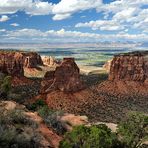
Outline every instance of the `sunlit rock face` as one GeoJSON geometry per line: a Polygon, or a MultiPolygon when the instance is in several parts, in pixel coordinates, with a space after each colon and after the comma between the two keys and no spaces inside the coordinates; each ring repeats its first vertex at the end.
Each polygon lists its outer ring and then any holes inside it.
{"type": "Polygon", "coordinates": [[[0,71],[3,73],[8,74],[14,76],[22,76],[24,75],[23,64],[23,57],[21,53],[15,52],[4,52],[0,51],[0,71]]]}
{"type": "Polygon", "coordinates": [[[65,92],[76,92],[84,88],[84,85],[80,79],[80,71],[77,65],[74,60],[74,58],[64,58],[62,62],[59,66],[57,66],[54,72],[50,72],[46,73],[45,78],[47,79],[42,82],[42,87],[46,89],[41,89],[45,92],[47,92],[53,89],[59,90],[65,92]],[[49,82],[46,81],[50,80],[49,81],[49,82]],[[48,85],[48,89],[47,87],[48,85]]]}
{"type": "Polygon", "coordinates": [[[44,65],[51,66],[56,66],[60,64],[60,61],[56,60],[54,57],[48,56],[42,56],[42,60],[44,64],[44,65]]]}
{"type": "Polygon", "coordinates": [[[14,76],[24,76],[24,67],[27,68],[35,68],[39,65],[43,65],[43,63],[41,59],[40,55],[39,55],[35,52],[27,52],[11,51],[0,51],[0,71],[7,74],[14,76]]]}
{"type": "Polygon", "coordinates": [[[137,81],[144,82],[148,81],[148,51],[142,51],[140,52],[133,52],[125,54],[122,54],[114,56],[113,60],[112,60],[110,69],[109,80],[120,80],[133,81],[137,81]]]}
{"type": "Polygon", "coordinates": [[[103,66],[104,69],[108,72],[110,72],[111,64],[112,60],[108,60],[103,66]]]}

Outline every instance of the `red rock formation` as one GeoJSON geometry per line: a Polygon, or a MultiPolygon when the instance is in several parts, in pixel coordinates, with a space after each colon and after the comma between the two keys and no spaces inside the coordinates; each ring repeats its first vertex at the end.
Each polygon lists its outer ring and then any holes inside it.
{"type": "Polygon", "coordinates": [[[23,64],[23,58],[21,53],[15,52],[6,52],[2,51],[4,52],[0,52],[0,71],[7,74],[14,76],[22,76],[24,75],[23,64]]]}
{"type": "Polygon", "coordinates": [[[108,72],[110,72],[110,69],[112,60],[110,60],[106,62],[103,66],[104,69],[108,72]]]}
{"type": "Polygon", "coordinates": [[[46,73],[45,77],[46,79],[49,78],[48,82],[47,80],[46,80],[42,82],[42,92],[47,92],[53,89],[59,90],[65,92],[75,92],[84,88],[84,86],[80,79],[80,75],[78,66],[77,65],[74,60],[74,58],[64,58],[62,62],[58,67],[57,65],[55,72],[50,72],[46,73]]]}
{"type": "Polygon", "coordinates": [[[38,53],[32,52],[27,52],[11,51],[0,51],[0,71],[7,74],[14,76],[24,76],[24,69],[23,69],[24,67],[31,68],[35,68],[39,65],[43,65],[43,63],[41,59],[40,55],[36,54],[38,53]]]}
{"type": "Polygon", "coordinates": [[[148,52],[134,52],[132,53],[116,55],[113,59],[111,63],[110,73],[109,76],[109,80],[118,80],[135,81],[140,81],[142,82],[147,81],[148,77],[148,52]]]}
{"type": "Polygon", "coordinates": [[[35,52],[25,52],[27,53],[22,53],[22,54],[24,58],[24,67],[29,68],[35,68],[39,65],[43,65],[43,62],[40,55],[35,52]]]}
{"type": "Polygon", "coordinates": [[[54,58],[55,57],[47,56],[42,56],[42,60],[44,64],[44,65],[51,66],[56,66],[60,64],[61,63],[54,58]]]}

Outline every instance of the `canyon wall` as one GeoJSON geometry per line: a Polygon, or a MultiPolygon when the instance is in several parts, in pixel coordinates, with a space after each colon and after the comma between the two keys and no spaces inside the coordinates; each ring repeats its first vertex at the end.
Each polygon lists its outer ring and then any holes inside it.
{"type": "Polygon", "coordinates": [[[14,76],[24,76],[23,61],[23,57],[21,53],[15,52],[10,52],[0,51],[0,72],[14,76]]]}
{"type": "Polygon", "coordinates": [[[43,65],[43,62],[40,55],[35,52],[25,52],[23,53],[22,53],[24,60],[24,67],[31,68],[35,68],[39,65],[43,65]]]}
{"type": "Polygon", "coordinates": [[[43,65],[43,63],[41,59],[40,55],[36,54],[38,53],[32,52],[28,52],[12,51],[8,51],[4,50],[6,51],[0,51],[0,72],[1,72],[14,76],[24,76],[24,67],[30,68],[34,68],[38,66],[39,65],[43,65]]]}
{"type": "Polygon", "coordinates": [[[42,56],[42,60],[44,64],[44,65],[51,66],[58,66],[60,63],[61,62],[57,60],[53,57],[49,56],[42,56]]]}
{"type": "Polygon", "coordinates": [[[114,80],[119,80],[134,81],[138,81],[143,82],[148,80],[148,51],[142,51],[140,52],[135,52],[127,53],[123,54],[115,55],[111,63],[110,71],[109,76],[109,80],[113,81],[114,80]]]}

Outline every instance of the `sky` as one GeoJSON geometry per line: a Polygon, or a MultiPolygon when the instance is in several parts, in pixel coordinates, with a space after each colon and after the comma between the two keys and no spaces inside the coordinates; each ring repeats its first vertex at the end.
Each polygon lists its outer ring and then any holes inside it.
{"type": "Polygon", "coordinates": [[[102,42],[106,41],[113,42],[125,42],[129,41],[138,42],[148,42],[148,0],[0,0],[0,42],[14,42],[53,43],[57,43],[62,42],[66,43],[71,42],[102,42]]]}

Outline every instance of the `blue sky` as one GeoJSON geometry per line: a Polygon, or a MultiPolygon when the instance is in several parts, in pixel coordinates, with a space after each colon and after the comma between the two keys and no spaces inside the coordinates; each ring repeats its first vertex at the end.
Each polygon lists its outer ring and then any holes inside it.
{"type": "Polygon", "coordinates": [[[0,42],[41,42],[39,43],[46,42],[94,42],[109,41],[113,42],[120,41],[129,41],[140,42],[138,41],[147,42],[148,40],[148,0],[0,0],[0,42]]]}

